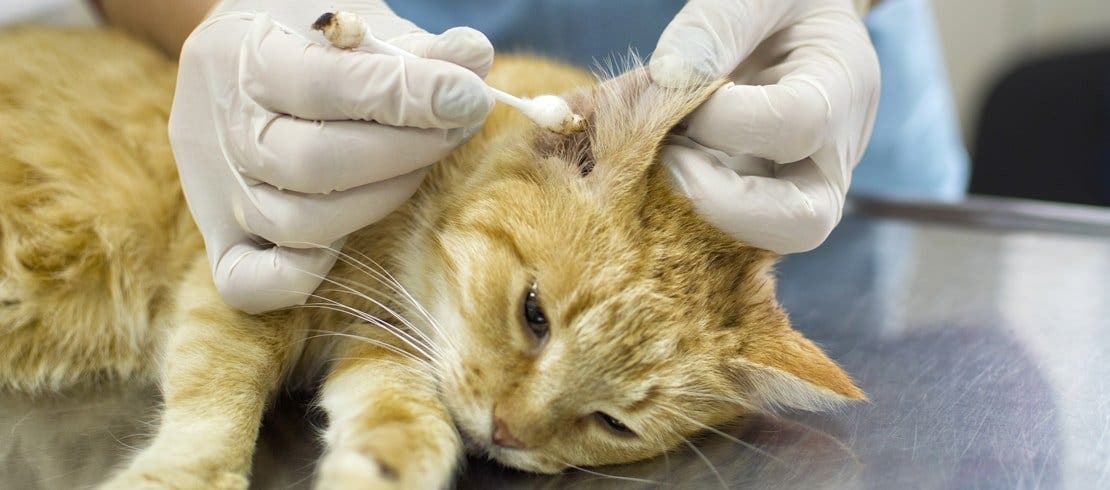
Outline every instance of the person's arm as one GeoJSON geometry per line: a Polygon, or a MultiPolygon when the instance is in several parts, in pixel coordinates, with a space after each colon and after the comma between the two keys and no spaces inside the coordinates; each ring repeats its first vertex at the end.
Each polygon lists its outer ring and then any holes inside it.
{"type": "Polygon", "coordinates": [[[108,23],[122,28],[154,44],[168,54],[177,57],[180,53],[184,41],[203,19],[207,13],[215,4],[217,0],[93,0],[93,4],[97,7],[108,23]]]}

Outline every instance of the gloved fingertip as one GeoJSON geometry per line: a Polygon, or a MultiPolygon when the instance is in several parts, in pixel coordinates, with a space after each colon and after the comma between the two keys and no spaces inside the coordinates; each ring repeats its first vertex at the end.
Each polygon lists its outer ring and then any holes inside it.
{"type": "Polygon", "coordinates": [[[682,88],[700,84],[717,76],[715,64],[712,60],[704,59],[698,60],[676,55],[663,55],[658,57],[653,56],[649,63],[649,71],[652,81],[662,86],[670,88],[682,88]]]}
{"type": "Polygon", "coordinates": [[[492,109],[494,100],[486,85],[478,76],[472,74],[468,77],[455,78],[451,83],[444,84],[436,91],[432,101],[432,108],[438,119],[457,127],[468,126],[481,123],[492,109]]]}
{"type": "Polygon", "coordinates": [[[681,151],[669,145],[664,147],[660,154],[660,161],[666,170],[674,189],[683,195],[690,196],[690,189],[680,161],[676,152],[681,151]]]}
{"type": "Polygon", "coordinates": [[[686,145],[695,143],[678,141],[678,143],[666,144],[660,154],[660,162],[666,170],[675,190],[692,199],[700,197],[700,182],[704,177],[704,173],[720,165],[710,154],[686,145]]]}
{"type": "Polygon", "coordinates": [[[693,197],[689,184],[681,168],[677,166],[670,165],[666,167],[673,189],[680,194],[689,198],[693,197]]]}
{"type": "Polygon", "coordinates": [[[664,55],[660,56],[653,56],[650,61],[648,67],[651,78],[654,82],[665,87],[676,87],[676,82],[681,79],[686,71],[685,64],[678,56],[672,55],[664,55]]]}
{"type": "Polygon", "coordinates": [[[494,51],[492,44],[485,35],[474,29],[467,27],[454,27],[436,36],[422,31],[409,33],[389,40],[389,43],[406,50],[422,58],[442,60],[464,67],[481,77],[487,75],[493,63],[494,51]]]}
{"type": "Polygon", "coordinates": [[[242,243],[230,249],[216,261],[213,270],[213,280],[219,295],[229,305],[250,314],[256,314],[297,305],[304,304],[311,293],[317,288],[336,261],[336,253],[323,249],[294,249],[275,246],[261,248],[251,243],[242,243]]]}
{"type": "Polygon", "coordinates": [[[494,57],[494,49],[492,44],[484,34],[470,27],[456,27],[447,30],[438,36],[434,42],[434,47],[429,50],[429,57],[445,60],[466,67],[481,77],[486,77],[492,65],[494,57]]]}
{"type": "Polygon", "coordinates": [[[679,88],[703,82],[707,80],[724,75],[720,64],[717,44],[709,33],[700,27],[672,26],[665,32],[649,62],[649,72],[654,82],[666,87],[679,88]]]}

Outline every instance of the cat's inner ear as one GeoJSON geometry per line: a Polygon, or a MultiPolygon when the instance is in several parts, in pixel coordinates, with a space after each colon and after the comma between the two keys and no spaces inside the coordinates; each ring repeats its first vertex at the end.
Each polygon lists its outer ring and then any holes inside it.
{"type": "Polygon", "coordinates": [[[772,408],[781,407],[817,411],[832,409],[854,400],[866,400],[866,395],[858,388],[850,377],[815,344],[793,329],[785,328],[773,337],[746,346],[741,356],[733,360],[731,368],[751,397],[759,404],[772,408]]]}
{"type": "Polygon", "coordinates": [[[583,117],[586,121],[586,130],[568,135],[540,129],[536,132],[535,148],[540,157],[559,159],[576,168],[582,177],[588,176],[594,169],[595,161],[591,147],[591,135],[595,121],[595,103],[589,91],[581,90],[564,97],[573,112],[583,117]]]}

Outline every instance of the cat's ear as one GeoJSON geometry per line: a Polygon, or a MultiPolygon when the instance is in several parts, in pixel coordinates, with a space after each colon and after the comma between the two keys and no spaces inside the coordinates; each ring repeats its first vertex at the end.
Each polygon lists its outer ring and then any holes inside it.
{"type": "Polygon", "coordinates": [[[540,156],[555,157],[577,166],[582,176],[591,176],[606,196],[626,195],[624,191],[642,189],[642,181],[648,168],[656,162],[660,149],[671,130],[714,93],[721,84],[721,80],[705,80],[678,88],[667,88],[653,83],[647,70],[639,61],[632,59],[626,65],[623,73],[605,80],[588,90],[567,95],[567,100],[573,111],[587,119],[586,132],[564,136],[548,132],[539,132],[536,147],[540,156]]]}
{"type": "Polygon", "coordinates": [[[748,395],[758,403],[772,408],[779,407],[818,411],[832,409],[851,401],[866,400],[866,396],[855,384],[851,378],[814,343],[791,328],[786,328],[774,336],[748,346],[744,350],[743,355],[732,361],[731,367],[748,395]]]}
{"type": "Polygon", "coordinates": [[[724,81],[715,79],[693,80],[680,87],[664,87],[653,82],[647,68],[633,60],[629,69],[621,75],[608,79],[597,86],[592,95],[595,115],[592,130],[592,149],[597,158],[606,162],[606,166],[618,173],[640,174],[655,161],[658,154],[670,131],[711,96],[724,81]]]}

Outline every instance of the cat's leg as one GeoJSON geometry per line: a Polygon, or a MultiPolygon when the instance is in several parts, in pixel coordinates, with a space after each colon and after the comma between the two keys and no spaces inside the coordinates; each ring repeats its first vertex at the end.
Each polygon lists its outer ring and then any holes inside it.
{"type": "Polygon", "coordinates": [[[378,346],[359,343],[341,354],[322,391],[321,403],[329,415],[330,425],[326,433],[327,450],[317,470],[317,489],[441,488],[448,487],[462,456],[462,443],[448,412],[436,395],[436,386],[426,367],[408,357],[378,346]]]}
{"type": "Polygon", "coordinates": [[[166,346],[162,368],[161,388],[164,400],[164,407],[157,433],[149,447],[139,453],[129,466],[104,485],[107,489],[246,489],[261,419],[265,406],[275,391],[297,343],[291,329],[240,313],[220,302],[213,291],[203,291],[197,305],[183,310],[166,346]]]}

